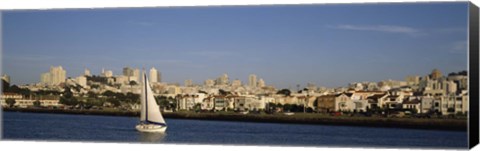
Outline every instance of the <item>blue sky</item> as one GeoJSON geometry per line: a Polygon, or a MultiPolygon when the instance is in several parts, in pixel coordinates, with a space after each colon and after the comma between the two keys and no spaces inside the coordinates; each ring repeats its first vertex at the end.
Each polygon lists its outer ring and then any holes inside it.
{"type": "Polygon", "coordinates": [[[67,71],[67,76],[76,77],[83,73],[85,66],[95,74],[99,74],[102,68],[113,70],[114,74],[121,74],[122,68],[126,66],[150,69],[152,65],[161,71],[163,81],[171,83],[177,82],[183,84],[184,79],[191,79],[196,83],[202,83],[206,78],[214,79],[224,73],[228,73],[230,80],[239,79],[246,83],[249,75],[253,73],[264,79],[267,85],[273,85],[279,88],[295,88],[297,83],[304,87],[309,82],[328,87],[346,86],[349,82],[362,81],[378,81],[386,79],[403,80],[406,75],[427,75],[433,68],[438,68],[445,74],[467,69],[467,3],[463,2],[449,3],[368,4],[314,5],[241,6],[217,7],[184,7],[101,9],[6,11],[2,13],[3,33],[3,49],[2,64],[3,72],[10,75],[14,84],[38,83],[41,73],[48,71],[50,66],[62,65],[67,71]]]}

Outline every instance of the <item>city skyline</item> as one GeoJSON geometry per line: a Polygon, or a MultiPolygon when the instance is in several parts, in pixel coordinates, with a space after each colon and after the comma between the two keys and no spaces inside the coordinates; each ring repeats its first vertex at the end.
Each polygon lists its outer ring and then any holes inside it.
{"type": "Polygon", "coordinates": [[[163,82],[184,84],[184,80],[192,79],[193,83],[201,84],[205,79],[215,79],[223,73],[227,73],[231,81],[237,79],[247,83],[249,74],[254,74],[265,80],[266,85],[273,85],[278,88],[294,87],[298,84],[314,83],[319,86],[333,87],[344,86],[351,82],[369,81],[373,82],[387,79],[402,80],[408,75],[425,75],[435,68],[440,69],[444,74],[466,70],[467,66],[467,13],[467,2],[414,4],[325,5],[221,7],[112,9],[36,11],[3,11],[4,48],[3,55],[3,73],[10,75],[13,84],[26,84],[39,82],[39,73],[47,72],[50,66],[62,65],[67,72],[67,77],[75,77],[83,74],[86,67],[96,75],[104,68],[113,71],[113,75],[120,75],[124,66],[149,69],[154,66],[162,75],[163,82]]]}

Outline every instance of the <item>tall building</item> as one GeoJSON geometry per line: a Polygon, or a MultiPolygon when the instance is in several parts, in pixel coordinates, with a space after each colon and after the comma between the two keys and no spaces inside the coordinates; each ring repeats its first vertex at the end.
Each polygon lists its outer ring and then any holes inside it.
{"type": "Polygon", "coordinates": [[[193,83],[191,79],[188,79],[184,81],[185,87],[189,87],[193,86],[193,83]]]}
{"type": "Polygon", "coordinates": [[[432,77],[430,78],[434,80],[438,79],[442,77],[442,72],[441,74],[440,70],[436,69],[434,69],[431,74],[430,76],[432,77]]]}
{"type": "Polygon", "coordinates": [[[207,79],[206,81],[205,79],[204,85],[210,87],[214,86],[215,85],[215,81],[211,79],[207,79]]]}
{"type": "Polygon", "coordinates": [[[62,67],[62,66],[55,67],[51,66],[50,69],[50,71],[41,75],[41,83],[49,85],[58,85],[61,83],[65,82],[66,78],[66,72],[62,67]]]}
{"type": "Polygon", "coordinates": [[[123,75],[119,75],[121,76],[116,76],[115,79],[115,83],[120,84],[128,84],[129,80],[128,82],[128,77],[123,75]]]}
{"type": "Polygon", "coordinates": [[[44,73],[42,73],[40,79],[41,83],[44,84],[49,84],[50,82],[50,73],[48,72],[44,73]]]}
{"type": "Polygon", "coordinates": [[[85,76],[90,76],[91,74],[89,69],[85,68],[84,73],[85,76]]]}
{"type": "Polygon", "coordinates": [[[227,74],[224,74],[218,78],[216,82],[217,85],[227,85],[229,83],[229,79],[227,74]]]}
{"type": "Polygon", "coordinates": [[[261,88],[264,87],[265,87],[265,83],[263,79],[259,79],[258,82],[257,86],[261,88]]]}
{"type": "Polygon", "coordinates": [[[154,83],[155,82],[160,82],[159,78],[159,74],[157,70],[153,67],[152,67],[149,72],[149,78],[150,82],[154,83]]]}
{"type": "Polygon", "coordinates": [[[123,70],[123,75],[127,77],[128,79],[128,81],[134,81],[138,83],[140,80],[139,81],[140,74],[140,70],[138,69],[133,69],[129,67],[124,67],[123,70]]]}
{"type": "Polygon", "coordinates": [[[111,70],[105,70],[103,67],[102,70],[101,75],[105,77],[112,77],[113,75],[113,71],[111,70]]]}
{"type": "Polygon", "coordinates": [[[257,76],[254,74],[250,74],[249,77],[249,87],[257,87],[257,76]]]}
{"type": "Polygon", "coordinates": [[[104,76],[107,77],[112,77],[113,75],[113,71],[111,70],[108,70],[104,71],[104,76]]]}
{"type": "Polygon", "coordinates": [[[123,70],[123,75],[128,77],[133,76],[133,69],[129,67],[124,67],[123,70]]]}
{"type": "Polygon", "coordinates": [[[234,87],[240,87],[242,84],[240,80],[236,79],[237,80],[233,80],[231,86],[234,87]]]}
{"type": "Polygon", "coordinates": [[[138,82],[136,83],[140,82],[139,77],[140,79],[140,71],[137,67],[137,69],[134,69],[133,72],[133,78],[132,76],[131,80],[138,82]]]}
{"type": "Polygon", "coordinates": [[[420,76],[408,76],[405,78],[405,82],[406,81],[408,85],[418,85],[420,81],[420,76]]]}

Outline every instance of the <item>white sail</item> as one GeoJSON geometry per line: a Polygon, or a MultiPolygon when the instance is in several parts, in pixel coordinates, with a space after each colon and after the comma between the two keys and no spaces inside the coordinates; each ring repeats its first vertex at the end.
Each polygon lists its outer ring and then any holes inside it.
{"type": "Polygon", "coordinates": [[[148,80],[145,73],[144,72],[142,80],[143,79],[141,104],[142,105],[141,110],[141,121],[152,122],[159,124],[166,124],[166,123],[160,111],[159,106],[156,102],[148,80]]]}

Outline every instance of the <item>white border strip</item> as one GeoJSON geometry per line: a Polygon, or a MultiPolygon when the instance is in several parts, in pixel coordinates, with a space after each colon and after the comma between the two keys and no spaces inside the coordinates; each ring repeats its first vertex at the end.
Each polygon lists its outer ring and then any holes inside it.
{"type": "Polygon", "coordinates": [[[323,0],[264,0],[260,1],[256,0],[243,0],[239,1],[213,0],[163,0],[159,1],[151,0],[39,0],[0,0],[0,10],[8,10],[43,9],[55,9],[78,8],[124,8],[147,7],[159,7],[182,6],[219,6],[242,5],[261,5],[284,4],[333,4],[356,3],[383,3],[388,2],[388,3],[423,2],[450,2],[455,1],[464,2],[467,0],[437,0],[433,1],[419,0],[329,0],[331,1],[323,0]]]}

